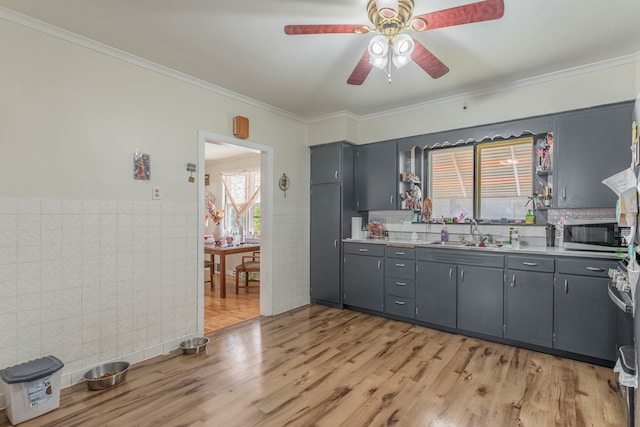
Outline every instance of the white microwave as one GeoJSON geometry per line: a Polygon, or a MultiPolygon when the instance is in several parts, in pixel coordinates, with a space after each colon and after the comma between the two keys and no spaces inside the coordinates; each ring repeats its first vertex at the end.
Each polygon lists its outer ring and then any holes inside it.
{"type": "Polygon", "coordinates": [[[563,246],[565,249],[599,251],[617,251],[628,246],[625,237],[629,236],[630,230],[628,227],[623,227],[619,226],[616,219],[576,219],[574,220],[565,220],[563,226],[563,246]]]}

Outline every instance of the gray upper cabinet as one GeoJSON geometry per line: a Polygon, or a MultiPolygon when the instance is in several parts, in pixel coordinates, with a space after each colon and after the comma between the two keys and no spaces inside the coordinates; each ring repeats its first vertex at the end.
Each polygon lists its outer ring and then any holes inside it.
{"type": "Polygon", "coordinates": [[[342,151],[339,144],[326,144],[328,145],[315,146],[311,148],[311,184],[337,183],[341,182],[342,176],[342,151]]]}
{"type": "Polygon", "coordinates": [[[630,126],[633,103],[629,102],[588,109],[559,115],[558,120],[558,130],[555,139],[555,170],[556,208],[611,208],[616,206],[616,196],[609,188],[602,184],[602,180],[628,167],[631,163],[630,142],[630,126]]]}
{"type": "Polygon", "coordinates": [[[355,151],[356,189],[356,209],[360,211],[381,210],[397,210],[397,165],[396,158],[397,154],[395,141],[388,141],[358,146],[355,151]]]}

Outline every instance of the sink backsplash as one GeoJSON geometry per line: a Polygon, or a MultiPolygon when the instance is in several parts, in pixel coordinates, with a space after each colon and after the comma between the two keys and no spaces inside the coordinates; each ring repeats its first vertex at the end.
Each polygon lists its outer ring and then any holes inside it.
{"type": "MultiPolygon", "coordinates": [[[[410,240],[412,233],[417,233],[419,241],[440,241],[440,232],[443,224],[412,223],[412,213],[408,211],[395,211],[369,211],[369,218],[383,219],[390,240],[410,240]]],[[[615,218],[615,208],[600,208],[598,209],[548,209],[548,222],[557,225],[561,219],[600,218],[615,218]]],[[[546,246],[545,224],[527,225],[523,223],[517,225],[522,246],[546,246]]],[[[478,228],[482,235],[490,234],[495,240],[508,241],[509,237],[509,228],[515,225],[497,224],[485,224],[479,223],[478,228]]],[[[446,224],[450,241],[457,241],[470,235],[471,229],[470,224],[446,224]]],[[[562,238],[561,229],[556,234],[556,247],[560,244],[562,238]]]]}

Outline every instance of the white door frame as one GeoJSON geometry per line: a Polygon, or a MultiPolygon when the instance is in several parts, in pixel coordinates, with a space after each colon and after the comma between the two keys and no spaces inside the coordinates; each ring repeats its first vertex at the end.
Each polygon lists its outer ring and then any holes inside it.
{"type": "Polygon", "coordinates": [[[205,144],[214,142],[230,144],[261,151],[261,167],[260,171],[261,179],[261,225],[260,290],[260,315],[273,315],[273,287],[272,283],[273,247],[273,187],[274,153],[272,147],[248,141],[204,131],[198,131],[198,137],[198,225],[198,259],[198,291],[197,295],[198,315],[198,334],[203,335],[204,331],[204,226],[204,188],[205,160],[204,156],[205,144]]]}

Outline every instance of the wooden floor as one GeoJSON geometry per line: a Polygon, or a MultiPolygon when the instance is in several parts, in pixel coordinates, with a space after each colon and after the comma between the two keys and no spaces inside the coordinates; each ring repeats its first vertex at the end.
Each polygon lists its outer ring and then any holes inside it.
{"type": "MultiPolygon", "coordinates": [[[[177,351],[132,366],[126,381],[114,389],[90,392],[83,383],[61,391],[61,408],[24,423],[20,426],[347,426],[448,426],[624,426],[624,410],[611,369],[442,332],[350,311],[311,305],[274,317],[261,317],[209,334],[208,354],[185,356],[177,351]]],[[[0,427],[10,424],[0,415],[0,427]]]]}
{"type": "MultiPolygon", "coordinates": [[[[216,274],[214,281],[216,287],[212,291],[209,282],[205,282],[204,308],[205,312],[204,325],[204,332],[207,333],[233,325],[256,317],[260,315],[260,291],[259,287],[250,286],[247,290],[242,284],[243,280],[239,281],[241,286],[238,294],[235,293],[235,276],[226,276],[226,288],[227,286],[226,298],[220,298],[219,284],[219,280],[216,274]]],[[[205,274],[208,279],[207,270],[205,274]]],[[[255,282],[250,282],[251,286],[255,282]]]]}

